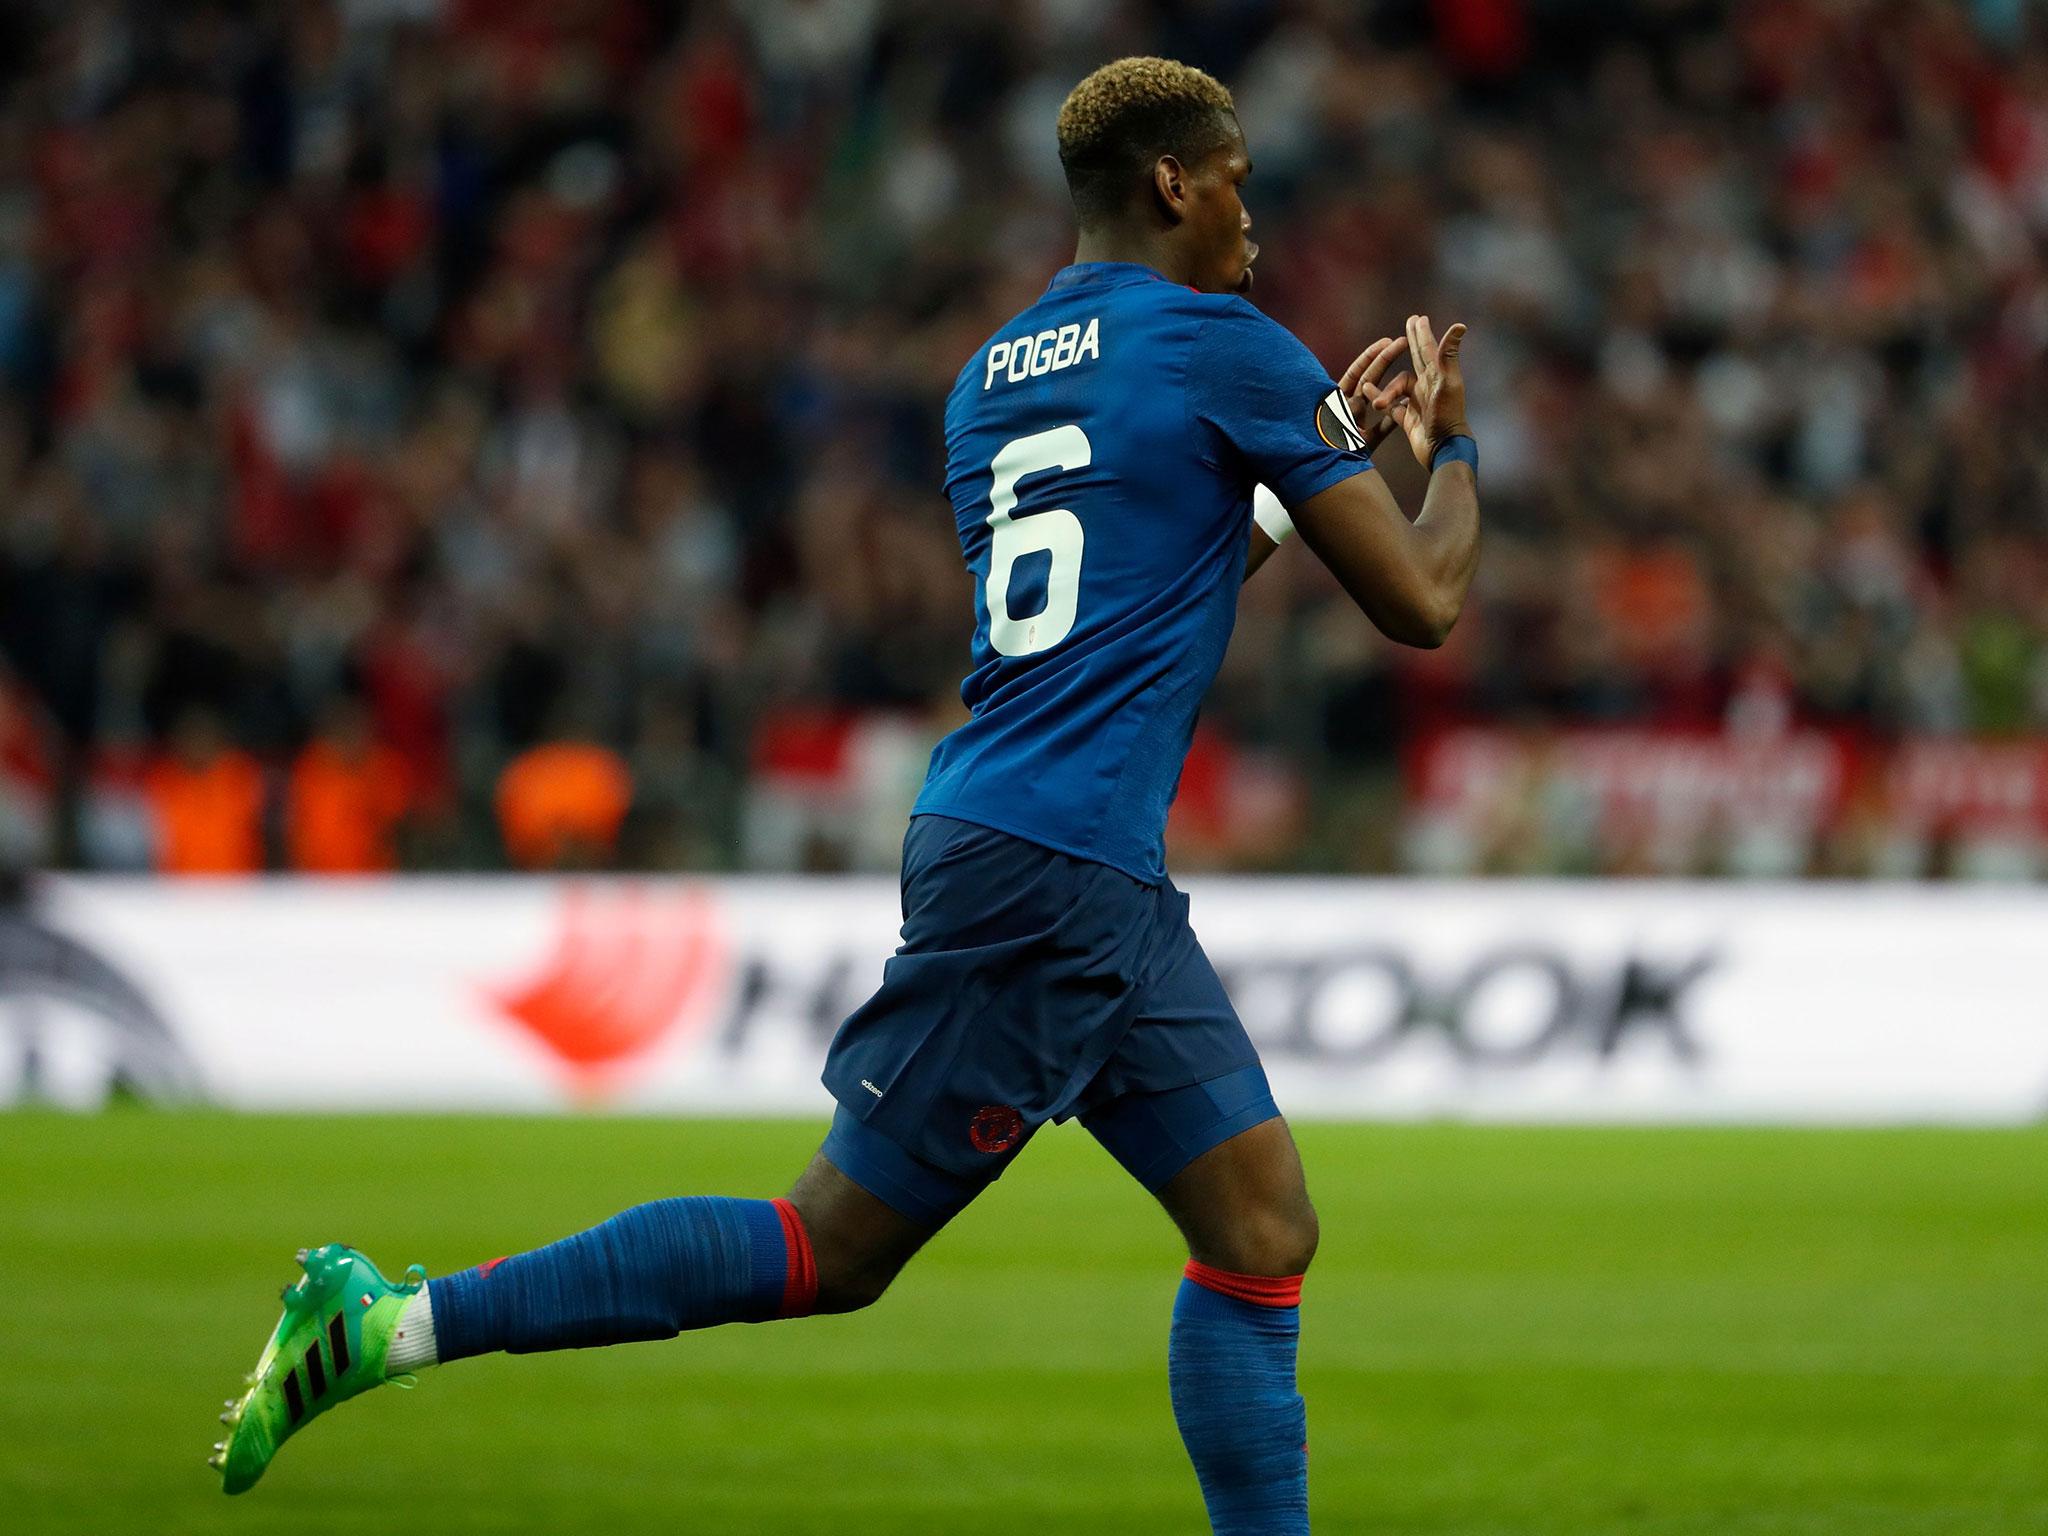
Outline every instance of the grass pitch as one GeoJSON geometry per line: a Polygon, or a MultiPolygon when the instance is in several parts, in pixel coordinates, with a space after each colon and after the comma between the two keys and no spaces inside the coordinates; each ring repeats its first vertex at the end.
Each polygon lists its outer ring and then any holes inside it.
{"type": "MultiPolygon", "coordinates": [[[[1166,1401],[1164,1342],[1180,1256],[1168,1224],[1081,1132],[1051,1132],[866,1315],[713,1331],[626,1349],[466,1362],[340,1409],[291,1444],[256,1491],[230,1502],[203,1464],[219,1405],[257,1354],[301,1243],[354,1240],[393,1272],[415,1258],[436,1272],[541,1242],[665,1193],[778,1193],[817,1142],[818,1125],[716,1121],[252,1118],[125,1111],[98,1118],[0,1114],[0,1529],[30,1533],[431,1532],[772,1533],[783,1536],[1037,1532],[1145,1536],[1206,1530],[1166,1401]]],[[[2048,1532],[2048,1132],[1764,1132],[1306,1126],[1300,1132],[1326,1235],[1303,1310],[1316,1531],[1435,1536],[2005,1536],[2048,1532]]]]}

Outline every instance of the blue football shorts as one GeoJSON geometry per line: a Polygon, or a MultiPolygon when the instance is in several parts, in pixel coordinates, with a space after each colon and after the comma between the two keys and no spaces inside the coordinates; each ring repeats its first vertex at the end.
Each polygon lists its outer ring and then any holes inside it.
{"type": "Polygon", "coordinates": [[[904,845],[902,946],[886,963],[881,988],[841,1025],[822,1078],[840,1105],[822,1152],[842,1173],[920,1225],[939,1228],[999,1175],[1041,1124],[1076,1117],[1135,1178],[1155,1192],[1200,1154],[1278,1113],[1254,1047],[1188,922],[1188,898],[1168,881],[1154,887],[1117,870],[986,827],[933,814],[913,817],[904,845]]]}

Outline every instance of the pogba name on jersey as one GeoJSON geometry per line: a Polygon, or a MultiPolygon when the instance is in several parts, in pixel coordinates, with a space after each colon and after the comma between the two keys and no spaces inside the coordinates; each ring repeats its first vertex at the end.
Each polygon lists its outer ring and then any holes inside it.
{"type": "Polygon", "coordinates": [[[983,389],[986,393],[997,382],[1017,383],[1068,367],[1085,358],[1100,358],[1099,317],[1090,317],[1085,324],[1071,323],[1022,337],[994,341],[988,349],[983,389]]]}

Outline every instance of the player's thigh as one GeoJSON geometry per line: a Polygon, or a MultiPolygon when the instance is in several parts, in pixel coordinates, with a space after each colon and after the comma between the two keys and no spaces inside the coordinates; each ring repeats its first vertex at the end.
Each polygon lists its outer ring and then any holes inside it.
{"type": "Polygon", "coordinates": [[[1081,1097],[1076,1110],[1084,1125],[1130,1174],[1155,1195],[1194,1160],[1236,1135],[1279,1115],[1257,1053],[1221,981],[1187,921],[1187,899],[1169,884],[1161,890],[1160,938],[1140,994],[1134,998],[1128,1028],[1081,1097]]]}
{"type": "Polygon", "coordinates": [[[1186,921],[1186,899],[1168,884],[1161,896],[1180,905],[1129,1031],[1085,1097],[1082,1122],[1120,1164],[1159,1199],[1182,1230],[1197,1261],[1236,1273],[1287,1276],[1303,1273],[1318,1236],[1298,1154],[1250,1040],[1216,972],[1186,921]]]}
{"type": "Polygon", "coordinates": [[[1313,1258],[1320,1235],[1299,1152],[1285,1120],[1274,1116],[1204,1151],[1155,1193],[1182,1233],[1192,1258],[1205,1265],[1237,1274],[1282,1277],[1304,1274],[1313,1258]]]}

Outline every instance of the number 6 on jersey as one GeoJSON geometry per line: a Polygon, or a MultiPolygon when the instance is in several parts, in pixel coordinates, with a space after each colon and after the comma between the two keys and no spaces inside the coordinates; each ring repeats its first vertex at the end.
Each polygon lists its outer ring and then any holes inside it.
{"type": "Polygon", "coordinates": [[[989,572],[984,586],[991,647],[1002,656],[1024,656],[1047,650],[1065,639],[1075,623],[1084,540],[1083,526],[1073,512],[1062,507],[1013,518],[1017,482],[1027,475],[1050,469],[1076,469],[1090,464],[1092,453],[1088,438],[1079,426],[1070,424],[1008,442],[992,459],[991,513],[986,520],[992,531],[989,572]],[[1017,559],[1042,549],[1051,556],[1043,611],[1020,618],[1011,615],[1008,590],[1017,559]]]}

